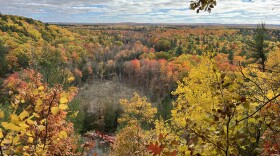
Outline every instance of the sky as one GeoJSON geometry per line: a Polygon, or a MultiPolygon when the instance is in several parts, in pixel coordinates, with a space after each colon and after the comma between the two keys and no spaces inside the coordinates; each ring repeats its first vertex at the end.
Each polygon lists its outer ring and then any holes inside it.
{"type": "Polygon", "coordinates": [[[211,13],[206,12],[202,12],[198,14],[194,11],[189,9],[190,0],[0,0],[0,12],[3,14],[8,14],[19,15],[32,18],[46,22],[59,22],[82,23],[114,23],[125,22],[148,23],[210,23],[233,24],[257,24],[263,22],[267,24],[280,24],[280,0],[217,0],[217,6],[213,9],[211,13]]]}

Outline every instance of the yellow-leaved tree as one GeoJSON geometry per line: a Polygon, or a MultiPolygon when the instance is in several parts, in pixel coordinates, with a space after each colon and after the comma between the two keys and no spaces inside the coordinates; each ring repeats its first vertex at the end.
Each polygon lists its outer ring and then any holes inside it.
{"type": "Polygon", "coordinates": [[[280,117],[279,110],[280,85],[279,83],[280,75],[278,71],[279,67],[278,57],[279,53],[274,52],[269,55],[267,63],[267,71],[263,73],[255,63],[246,67],[239,66],[238,70],[219,70],[219,67],[215,61],[207,56],[204,56],[199,64],[193,66],[188,75],[178,84],[178,88],[172,93],[177,97],[173,103],[172,118],[166,121],[153,119],[155,112],[150,103],[147,103],[145,97],[144,99],[135,94],[131,101],[125,100],[121,100],[124,111],[120,121],[126,127],[117,132],[116,141],[113,148],[113,155],[165,155],[167,156],[182,155],[262,155],[279,154],[279,135],[280,127],[279,123],[280,117]],[[145,126],[149,127],[145,130],[145,126]],[[152,125],[151,127],[146,125],[152,125]]]}
{"type": "Polygon", "coordinates": [[[66,121],[67,110],[68,108],[68,103],[74,96],[76,92],[76,88],[69,88],[68,90],[64,90],[61,85],[50,88],[46,83],[42,83],[42,75],[32,70],[25,70],[22,75],[16,73],[7,78],[2,87],[2,92],[10,93],[10,102],[7,110],[0,110],[1,123],[0,132],[0,154],[5,155],[75,155],[77,147],[76,138],[74,131],[73,124],[66,121]]]}
{"type": "Polygon", "coordinates": [[[117,156],[130,155],[148,155],[149,153],[147,150],[146,146],[149,139],[149,134],[148,127],[154,120],[155,115],[158,109],[152,107],[151,103],[149,103],[145,97],[141,97],[135,92],[133,97],[130,101],[126,99],[121,99],[120,102],[124,112],[122,116],[120,117],[119,121],[121,125],[120,127],[124,127],[116,134],[116,141],[113,146],[113,150],[111,155],[117,156]]]}
{"type": "Polygon", "coordinates": [[[268,119],[273,120],[276,116],[271,114],[265,117],[262,114],[263,109],[273,103],[277,104],[280,91],[277,87],[271,84],[275,81],[270,81],[272,74],[260,72],[258,68],[254,68],[253,65],[244,69],[240,67],[239,71],[219,71],[214,61],[205,57],[198,66],[194,67],[186,78],[180,83],[174,94],[178,96],[177,100],[174,103],[174,107],[171,120],[174,128],[181,141],[185,140],[186,144],[193,155],[199,154],[202,155],[255,155],[261,153],[262,137],[267,128],[268,119]]]}

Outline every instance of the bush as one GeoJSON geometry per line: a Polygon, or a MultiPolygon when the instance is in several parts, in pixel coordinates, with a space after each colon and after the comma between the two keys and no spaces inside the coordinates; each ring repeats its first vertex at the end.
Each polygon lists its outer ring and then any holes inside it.
{"type": "Polygon", "coordinates": [[[86,117],[84,110],[81,108],[80,103],[78,99],[74,99],[69,105],[69,109],[70,109],[68,116],[68,121],[74,124],[74,129],[76,133],[82,133],[83,127],[84,129],[84,123],[83,123],[85,119],[85,115],[86,117]]]}
{"type": "Polygon", "coordinates": [[[120,114],[120,112],[117,108],[117,110],[112,108],[112,106],[108,106],[105,111],[104,118],[104,125],[105,123],[104,130],[106,132],[111,133],[116,131],[118,124],[118,118],[120,114]]]}

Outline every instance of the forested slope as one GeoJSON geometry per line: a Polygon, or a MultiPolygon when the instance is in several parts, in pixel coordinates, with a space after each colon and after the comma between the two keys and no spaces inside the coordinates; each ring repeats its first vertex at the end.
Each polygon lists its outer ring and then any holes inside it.
{"type": "Polygon", "coordinates": [[[77,84],[79,79],[75,83],[75,76],[81,80],[81,73],[77,68],[82,65],[82,60],[75,60],[75,55],[82,55],[86,54],[82,47],[83,43],[80,35],[71,32],[66,29],[53,25],[49,25],[35,20],[23,17],[8,15],[1,15],[0,38],[0,80],[1,85],[0,90],[1,108],[0,112],[1,124],[0,136],[1,140],[1,144],[0,149],[1,155],[16,155],[20,154],[27,155],[70,155],[77,154],[83,147],[78,143],[79,137],[75,132],[74,127],[69,118],[77,116],[78,110],[69,109],[68,103],[72,100],[77,92],[77,88],[71,87],[73,83],[77,84]]]}
{"type": "Polygon", "coordinates": [[[32,68],[41,72],[48,83],[64,83],[66,78],[71,76],[71,72],[79,75],[77,68],[82,68],[86,61],[85,61],[87,53],[83,47],[83,42],[82,38],[79,34],[73,33],[66,29],[54,25],[50,25],[28,18],[9,15],[1,15],[1,24],[0,28],[1,34],[0,38],[1,56],[1,68],[0,72],[2,77],[25,68],[32,68]],[[76,55],[82,56],[77,61],[76,55]]]}

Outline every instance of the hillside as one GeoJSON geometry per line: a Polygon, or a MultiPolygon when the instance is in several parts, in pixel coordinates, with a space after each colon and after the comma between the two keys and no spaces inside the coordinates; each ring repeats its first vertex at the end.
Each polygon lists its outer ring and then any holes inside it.
{"type": "Polygon", "coordinates": [[[58,26],[45,24],[39,21],[32,20],[33,19],[9,15],[0,15],[0,33],[1,61],[0,74],[2,78],[16,71],[26,68],[31,68],[36,69],[43,73],[45,78],[48,83],[63,83],[67,77],[70,77],[77,67],[83,67],[85,63],[85,58],[82,57],[80,60],[75,60],[75,55],[86,55],[86,52],[83,47],[83,43],[81,35],[73,33],[68,30],[58,26]]]}

